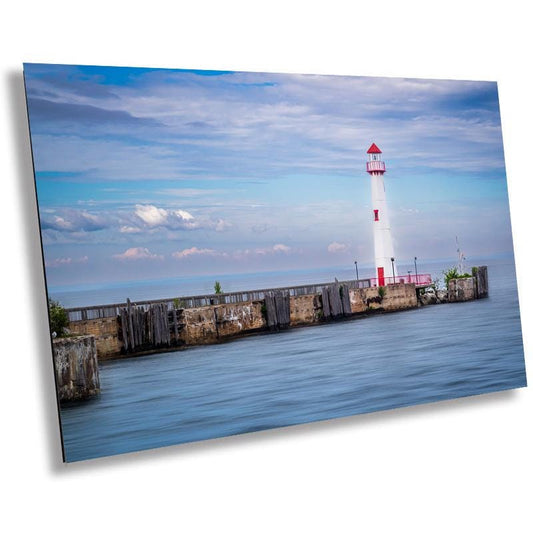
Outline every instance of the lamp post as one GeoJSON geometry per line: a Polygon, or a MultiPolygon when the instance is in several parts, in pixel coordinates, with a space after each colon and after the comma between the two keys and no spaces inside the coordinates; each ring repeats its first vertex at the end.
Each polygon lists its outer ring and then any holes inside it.
{"type": "Polygon", "coordinates": [[[354,261],[356,273],[356,278],[357,282],[359,280],[358,271],[358,262],[356,261],[354,261]]]}
{"type": "Polygon", "coordinates": [[[418,283],[417,263],[417,258],[415,255],[414,259],[415,275],[415,283],[419,284],[418,283]]]}
{"type": "Polygon", "coordinates": [[[393,276],[393,283],[395,283],[395,276],[394,263],[394,259],[395,258],[391,257],[392,268],[393,276]]]}

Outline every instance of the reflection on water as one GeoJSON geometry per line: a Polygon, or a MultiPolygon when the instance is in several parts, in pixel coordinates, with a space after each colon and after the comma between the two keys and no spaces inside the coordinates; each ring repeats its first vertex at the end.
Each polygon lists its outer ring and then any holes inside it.
{"type": "Polygon", "coordinates": [[[185,351],[107,362],[101,365],[102,396],[92,401],[62,408],[61,413],[66,459],[72,461],[240,433],[525,386],[526,382],[518,305],[512,263],[489,263],[490,299],[457,304],[439,305],[419,309],[241,339],[225,344],[192,348],[185,351]]]}

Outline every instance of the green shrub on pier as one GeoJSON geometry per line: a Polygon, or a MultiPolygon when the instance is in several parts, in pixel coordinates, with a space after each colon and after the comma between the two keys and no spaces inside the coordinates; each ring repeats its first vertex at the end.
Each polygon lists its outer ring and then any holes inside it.
{"type": "Polygon", "coordinates": [[[216,280],[214,286],[215,294],[221,294],[223,293],[220,282],[216,280]]]}
{"type": "Polygon", "coordinates": [[[383,299],[385,296],[387,291],[385,286],[380,286],[378,289],[378,294],[381,299],[383,299]]]}
{"type": "Polygon", "coordinates": [[[53,336],[54,332],[57,337],[63,337],[67,335],[66,329],[69,324],[68,314],[64,308],[56,301],[49,298],[48,303],[49,308],[50,326],[50,331],[53,336]]]}
{"type": "Polygon", "coordinates": [[[444,273],[446,288],[448,288],[449,282],[450,280],[455,279],[468,278],[472,277],[472,275],[467,273],[461,274],[460,275],[456,267],[454,267],[442,272],[444,273]]]}

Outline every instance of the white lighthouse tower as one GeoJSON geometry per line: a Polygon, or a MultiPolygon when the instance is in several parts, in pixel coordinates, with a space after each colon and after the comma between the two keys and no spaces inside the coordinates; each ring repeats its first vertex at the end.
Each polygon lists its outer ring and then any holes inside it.
{"type": "Polygon", "coordinates": [[[394,255],[384,182],[385,164],[381,159],[381,151],[376,144],[373,143],[368,150],[367,171],[371,177],[372,208],[375,258],[376,275],[379,287],[387,284],[387,282],[392,282],[394,275],[394,255]]]}

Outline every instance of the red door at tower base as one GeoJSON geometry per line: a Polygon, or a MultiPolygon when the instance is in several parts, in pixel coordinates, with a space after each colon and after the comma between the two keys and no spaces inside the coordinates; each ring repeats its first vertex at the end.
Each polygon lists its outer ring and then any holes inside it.
{"type": "Polygon", "coordinates": [[[385,284],[384,267],[379,267],[377,268],[378,274],[378,286],[384,286],[385,284]]]}

